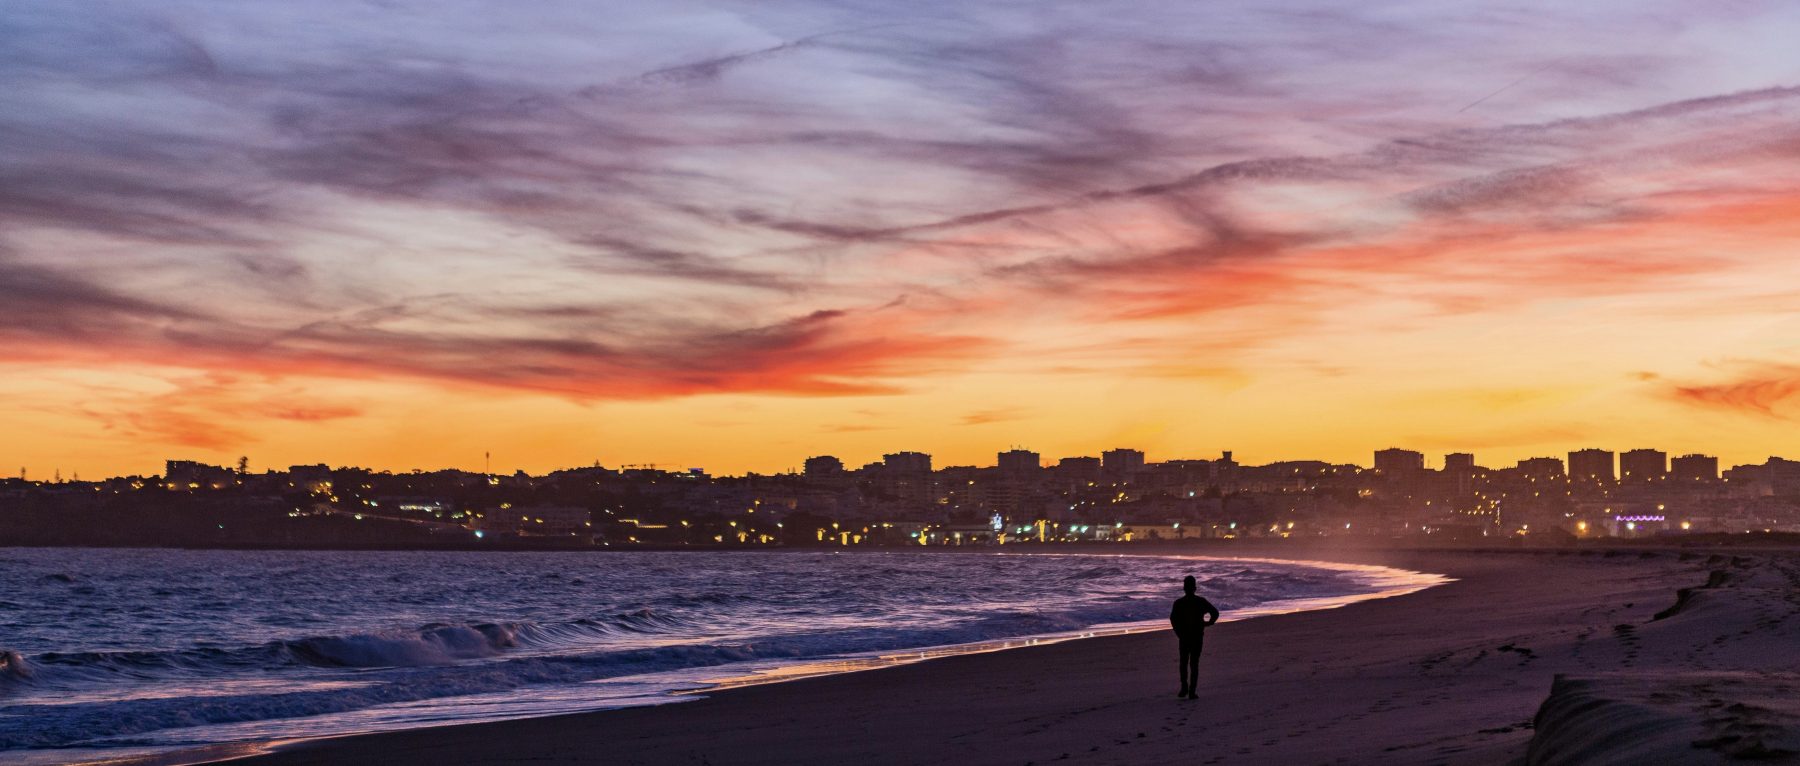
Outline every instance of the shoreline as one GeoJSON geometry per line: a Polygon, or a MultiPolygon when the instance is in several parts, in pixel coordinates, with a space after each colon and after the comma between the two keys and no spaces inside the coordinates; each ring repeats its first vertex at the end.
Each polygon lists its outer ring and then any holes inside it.
{"type": "MultiPolygon", "coordinates": [[[[1752,674],[1771,657],[1784,657],[1800,633],[1800,621],[1783,622],[1800,607],[1783,599],[1800,567],[1792,550],[1725,551],[1644,548],[1486,551],[1308,550],[1330,561],[1442,572],[1457,581],[1400,596],[1228,623],[1210,633],[1201,675],[1207,698],[1189,704],[1173,699],[1173,646],[1157,631],[979,654],[716,692],[689,703],[313,740],[230,762],[266,765],[345,763],[519,763],[542,760],[600,761],[623,764],[848,762],[1097,763],[1194,760],[1204,763],[1510,763],[1536,751],[1566,754],[1532,763],[1580,763],[1606,754],[1570,732],[1593,733],[1591,721],[1572,728],[1556,710],[1584,708],[1551,700],[1623,697],[1616,689],[1662,688],[1669,674],[1700,672],[1752,674]],[[1725,585],[1691,598],[1676,595],[1710,583],[1709,572],[1729,570],[1725,585]],[[1635,673],[1633,686],[1609,684],[1606,674],[1635,673]]],[[[1660,762],[1714,762],[1717,753],[1666,736],[1660,762]]]]}
{"type": "MultiPolygon", "coordinates": [[[[1701,746],[1784,753],[1781,737],[1800,730],[1800,711],[1766,710],[1716,736],[1719,714],[1699,710],[1708,699],[1756,698],[1754,688],[1800,689],[1791,659],[1771,678],[1767,659],[1789,657],[1800,627],[1800,561],[1795,548],[1638,546],[1631,548],[1257,550],[1259,556],[1295,563],[1300,558],[1441,572],[1457,580],[1404,595],[1324,609],[1233,621],[1210,632],[1201,676],[1210,698],[1185,706],[1172,699],[1173,646],[1157,631],[1030,646],[1032,651],[991,651],[777,683],[709,690],[690,702],[263,744],[259,750],[183,751],[181,760],[135,759],[131,763],[384,764],[566,760],[615,763],[968,762],[974,763],[1127,762],[1188,759],[1196,746],[1212,754],[1204,763],[1579,763],[1608,759],[1593,743],[1619,741],[1605,727],[1632,729],[1649,702],[1666,705],[1667,688],[1685,689],[1695,703],[1658,719],[1653,731],[1630,734],[1632,741],[1660,743],[1659,763],[1719,762],[1701,746]],[[1577,715],[1598,705],[1627,710],[1597,723],[1577,715]]],[[[1195,555],[1187,546],[1156,546],[1144,555],[1195,555]]]]}
{"type": "MultiPolygon", "coordinates": [[[[1075,629],[973,641],[848,654],[830,658],[752,662],[738,670],[728,666],[692,669],[717,672],[694,687],[663,692],[634,703],[606,704],[588,709],[499,718],[469,720],[329,735],[217,743],[194,746],[147,746],[132,748],[72,748],[61,752],[93,756],[73,761],[42,758],[56,751],[19,751],[28,757],[18,763],[130,764],[134,766],[184,766],[231,761],[342,739],[540,719],[597,714],[628,709],[659,707],[698,700],[732,690],[906,666],[949,658],[1047,646],[1069,642],[1164,631],[1168,628],[1160,618],[1135,622],[1097,624],[1075,629]]],[[[1009,556],[1067,556],[1089,558],[1136,557],[1293,566],[1347,573],[1358,581],[1362,590],[1333,596],[1302,596],[1277,599],[1230,611],[1221,622],[1234,622],[1293,613],[1341,608],[1356,603],[1408,594],[1453,581],[1441,575],[1373,565],[1294,558],[1208,555],[1173,547],[1126,552],[1107,545],[1105,550],[1053,552],[1018,552],[976,547],[941,551],[946,554],[1009,556]]],[[[855,551],[858,556],[874,553],[913,553],[908,548],[855,551]]],[[[0,763],[14,763],[9,759],[0,753],[0,763]]]]}
{"type": "MultiPolygon", "coordinates": [[[[896,667],[955,657],[1054,645],[1066,642],[1166,631],[1163,619],[1136,622],[1098,624],[1075,630],[849,655],[837,660],[807,660],[794,665],[707,680],[708,686],[674,693],[680,695],[702,696],[734,689],[896,667]]],[[[1365,601],[1396,597],[1455,581],[1438,574],[1374,566],[1317,561],[1238,557],[1190,556],[1197,559],[1270,563],[1359,572],[1388,578],[1392,581],[1379,590],[1334,596],[1280,599],[1233,611],[1229,618],[1222,617],[1220,622],[1235,622],[1279,615],[1340,608],[1365,601]]],[[[1175,554],[1144,553],[1146,557],[1184,558],[1175,554]]],[[[1103,555],[1074,553],[1066,554],[1020,554],[1016,555],[1103,555]]],[[[571,716],[605,710],[577,712],[571,716]]]]}

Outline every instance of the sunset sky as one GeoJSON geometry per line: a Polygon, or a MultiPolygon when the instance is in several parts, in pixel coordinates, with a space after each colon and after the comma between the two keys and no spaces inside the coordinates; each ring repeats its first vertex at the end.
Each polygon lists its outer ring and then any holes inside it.
{"type": "Polygon", "coordinates": [[[1422,2],[681,2],[503,4],[452,0],[102,3],[8,3],[0,19],[0,474],[156,474],[167,457],[277,467],[318,461],[389,469],[480,468],[488,450],[496,471],[633,463],[770,473],[825,452],[857,465],[900,448],[934,453],[938,464],[985,464],[1014,444],[1059,457],[1135,445],[1155,460],[1235,451],[1244,463],[1300,457],[1366,463],[1376,447],[1474,451],[1487,466],[1587,446],[1712,452],[1729,464],[1800,453],[1800,3],[1776,1],[1422,2]]]}

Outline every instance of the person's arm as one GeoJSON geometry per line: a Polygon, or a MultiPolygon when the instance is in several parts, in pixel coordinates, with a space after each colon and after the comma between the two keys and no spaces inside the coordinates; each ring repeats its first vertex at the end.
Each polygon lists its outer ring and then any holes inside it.
{"type": "Polygon", "coordinates": [[[1210,626],[1216,623],[1220,617],[1220,611],[1208,600],[1202,600],[1206,616],[1206,625],[1210,626]]]}
{"type": "Polygon", "coordinates": [[[1172,628],[1178,632],[1180,631],[1181,627],[1178,617],[1180,610],[1180,605],[1178,601],[1175,606],[1172,608],[1169,619],[1172,628]]]}

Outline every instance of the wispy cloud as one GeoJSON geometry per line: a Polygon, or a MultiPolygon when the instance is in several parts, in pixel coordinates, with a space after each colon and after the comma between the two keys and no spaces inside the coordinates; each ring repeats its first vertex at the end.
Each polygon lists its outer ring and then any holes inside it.
{"type": "Polygon", "coordinates": [[[1017,420],[1026,416],[1027,412],[1024,408],[1016,407],[1002,407],[978,410],[966,413],[959,418],[960,425],[970,426],[985,425],[1017,420]]]}
{"type": "Polygon", "coordinates": [[[827,433],[840,434],[869,432],[873,431],[890,430],[891,426],[862,423],[841,423],[824,426],[821,430],[827,433]]]}
{"type": "MultiPolygon", "coordinates": [[[[818,0],[750,7],[688,2],[622,16],[558,1],[498,20],[491,3],[174,3],[153,8],[74,2],[7,9],[0,28],[0,335],[9,358],[104,366],[124,360],[215,373],[393,378],[590,399],[664,399],[702,394],[897,395],[931,389],[934,377],[988,367],[1252,385],[1297,343],[1327,347],[1348,333],[1421,333],[1468,316],[1508,321],[1553,306],[1614,300],[1644,318],[1664,295],[1781,295],[1765,245],[1788,238],[1800,175],[1800,89],[1771,57],[1800,25],[1800,10],[1773,6],[1689,6],[1652,14],[1618,4],[1531,3],[1509,10],[1458,2],[1348,8],[1321,0],[1205,4],[874,5],[818,0]]],[[[1790,404],[1780,374],[1678,388],[1677,401],[1777,414],[1790,404]]],[[[958,419],[975,426],[1012,417],[995,408],[958,419]]],[[[1474,352],[1441,339],[1446,367],[1474,352]]]]}
{"type": "Polygon", "coordinates": [[[1655,378],[1651,382],[1661,387],[1665,394],[1680,402],[1702,408],[1738,413],[1755,417],[1788,420],[1800,415],[1800,366],[1780,364],[1754,364],[1739,370],[1726,380],[1708,383],[1686,384],[1655,378]]]}
{"type": "Polygon", "coordinates": [[[90,392],[90,400],[82,406],[83,413],[101,424],[106,431],[136,441],[209,450],[239,450],[262,441],[261,431],[271,422],[320,423],[359,417],[363,410],[354,404],[325,400],[289,384],[222,373],[208,373],[169,379],[167,391],[148,396],[126,395],[115,392],[90,392]]]}

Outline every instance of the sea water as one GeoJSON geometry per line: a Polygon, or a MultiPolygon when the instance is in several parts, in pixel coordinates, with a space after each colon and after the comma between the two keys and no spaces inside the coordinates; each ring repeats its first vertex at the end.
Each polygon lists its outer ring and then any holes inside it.
{"type": "Polygon", "coordinates": [[[1201,591],[1230,616],[1326,606],[1428,586],[1431,577],[1379,568],[1161,556],[900,552],[343,552],[72,549],[0,549],[0,761],[46,762],[105,754],[278,740],[669,702],[717,686],[879,666],[934,656],[1160,626],[1185,574],[1198,577],[1201,591]]]}

